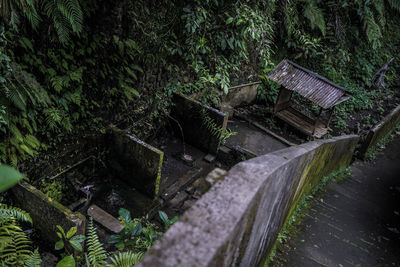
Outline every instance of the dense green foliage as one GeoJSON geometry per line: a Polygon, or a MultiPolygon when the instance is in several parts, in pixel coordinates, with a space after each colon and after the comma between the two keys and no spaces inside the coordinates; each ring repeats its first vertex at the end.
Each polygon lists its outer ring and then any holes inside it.
{"type": "MultiPolygon", "coordinates": [[[[258,99],[270,105],[277,96],[278,86],[267,79],[267,74],[281,59],[288,58],[324,76],[349,90],[354,97],[336,108],[335,125],[339,131],[355,131],[376,122],[370,111],[384,115],[386,105],[400,87],[400,61],[397,57],[391,64],[386,75],[387,88],[376,88],[371,81],[373,74],[386,62],[400,53],[400,0],[201,0],[116,1],[95,0],[0,0],[0,162],[25,169],[24,161],[35,159],[41,150],[44,159],[51,161],[45,150],[58,150],[62,144],[77,143],[83,138],[105,132],[105,128],[112,124],[127,128],[140,137],[154,135],[168,113],[172,92],[180,92],[190,95],[207,104],[217,106],[232,85],[262,79],[258,99]],[[357,125],[348,125],[350,120],[359,121],[357,125]]],[[[136,263],[161,234],[154,225],[143,219],[132,219],[128,211],[122,209],[119,216],[126,229],[109,240],[120,250],[132,250],[110,255],[99,241],[93,222],[89,221],[86,240],[87,252],[83,252],[82,242],[84,237],[76,234],[76,227],[65,231],[60,227],[56,248],[64,250],[66,255],[57,266],[70,266],[75,263],[90,266],[103,266],[108,261],[109,266],[129,266],[136,263]],[[80,259],[71,255],[79,254],[80,259]]],[[[0,204],[0,257],[6,264],[33,266],[41,265],[39,251],[32,251],[29,239],[16,222],[32,223],[29,215],[18,209],[0,204]]],[[[40,185],[47,195],[58,200],[62,198],[64,185],[55,181],[47,184],[44,179],[40,185]]],[[[222,133],[209,117],[203,115],[204,126],[223,142],[235,132],[222,133]]],[[[22,176],[0,165],[0,177],[9,180],[0,191],[12,186],[22,176]]],[[[160,212],[160,217],[166,229],[177,219],[160,212]]]]}
{"type": "Polygon", "coordinates": [[[134,122],[133,133],[150,136],[168,109],[170,95],[175,91],[192,94],[200,100],[212,105],[217,105],[230,86],[241,82],[260,77],[264,80],[260,93],[260,99],[272,102],[277,93],[277,88],[265,79],[267,72],[283,58],[291,58],[347,88],[355,96],[337,109],[337,127],[346,129],[346,120],[352,112],[380,107],[381,101],[394,94],[391,88],[400,84],[394,73],[400,69],[399,61],[395,59],[386,76],[388,87],[384,90],[368,89],[373,73],[390,58],[398,54],[400,0],[341,0],[337,1],[299,0],[243,1],[236,0],[142,1],[68,0],[57,1],[51,0],[1,0],[0,69],[0,161],[16,166],[21,161],[35,156],[40,149],[46,149],[68,139],[72,136],[102,132],[109,123],[131,126],[134,122]]]}

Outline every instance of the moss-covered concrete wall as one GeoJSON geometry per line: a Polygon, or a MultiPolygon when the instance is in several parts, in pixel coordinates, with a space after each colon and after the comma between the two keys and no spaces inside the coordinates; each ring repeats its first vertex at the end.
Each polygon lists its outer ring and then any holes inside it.
{"type": "Polygon", "coordinates": [[[56,201],[48,197],[43,193],[31,185],[23,181],[21,183],[12,188],[14,194],[19,207],[28,212],[31,216],[33,220],[34,226],[36,229],[40,230],[42,237],[51,242],[55,242],[59,239],[56,233],[57,231],[56,225],[61,225],[63,229],[67,230],[76,225],[78,234],[85,234],[86,224],[86,218],[81,213],[73,212],[56,201]]]}
{"type": "Polygon", "coordinates": [[[302,195],[309,192],[323,177],[334,171],[349,165],[358,141],[358,135],[336,137],[329,140],[320,140],[285,149],[268,154],[237,164],[191,208],[166,232],[160,241],[156,243],[138,266],[240,266],[246,267],[259,265],[263,263],[281,228],[286,220],[291,214],[302,195]]]}
{"type": "Polygon", "coordinates": [[[400,106],[398,106],[390,112],[384,119],[373,127],[369,132],[360,150],[360,153],[362,157],[371,149],[376,146],[378,142],[390,133],[396,126],[400,121],[400,106]]]}
{"type": "Polygon", "coordinates": [[[183,132],[185,142],[205,151],[213,154],[217,153],[220,143],[220,132],[224,133],[228,122],[228,115],[223,112],[202,104],[182,94],[174,94],[172,101],[174,105],[171,111],[171,118],[172,116],[171,124],[177,137],[182,138],[181,128],[183,132]],[[179,125],[175,122],[179,122],[179,125]]]}
{"type": "Polygon", "coordinates": [[[114,127],[110,127],[108,135],[108,145],[110,150],[110,154],[108,160],[110,166],[118,177],[134,187],[143,193],[151,197],[156,197],[159,193],[159,189],[161,178],[161,168],[162,166],[164,153],[160,150],[152,146],[133,136],[127,134],[123,131],[114,127]]]}

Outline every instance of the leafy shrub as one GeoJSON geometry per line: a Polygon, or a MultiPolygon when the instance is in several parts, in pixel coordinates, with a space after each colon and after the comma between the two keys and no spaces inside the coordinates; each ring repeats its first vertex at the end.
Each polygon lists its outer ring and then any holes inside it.
{"type": "Polygon", "coordinates": [[[116,234],[111,236],[108,242],[114,244],[118,249],[122,250],[126,248],[128,249],[132,249],[136,251],[145,251],[151,247],[154,243],[163,233],[157,231],[155,225],[149,222],[145,218],[137,219],[139,218],[132,219],[129,211],[123,208],[119,210],[120,219],[124,226],[124,228],[120,234],[116,234]]]}

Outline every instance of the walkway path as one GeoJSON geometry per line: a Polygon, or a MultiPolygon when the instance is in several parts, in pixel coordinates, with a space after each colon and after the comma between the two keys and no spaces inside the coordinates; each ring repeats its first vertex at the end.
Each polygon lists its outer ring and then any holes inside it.
{"type": "Polygon", "coordinates": [[[271,265],[276,266],[393,266],[400,266],[400,146],[400,139],[398,135],[388,146],[375,162],[369,163],[357,161],[352,164],[352,176],[337,184],[330,184],[324,194],[313,202],[311,207],[300,226],[297,235],[287,242],[282,250],[277,253],[278,259],[271,265]]]}

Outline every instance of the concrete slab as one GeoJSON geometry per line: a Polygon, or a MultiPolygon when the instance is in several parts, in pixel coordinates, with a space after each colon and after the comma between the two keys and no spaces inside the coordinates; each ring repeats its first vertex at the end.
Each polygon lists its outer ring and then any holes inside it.
{"type": "Polygon", "coordinates": [[[97,222],[112,232],[117,234],[121,232],[124,228],[124,225],[117,219],[102,209],[95,205],[91,205],[88,209],[87,212],[89,216],[90,216],[97,222]]]}
{"type": "Polygon", "coordinates": [[[238,121],[229,121],[227,128],[233,131],[237,132],[237,134],[230,137],[225,145],[229,147],[234,147],[236,144],[245,149],[252,152],[258,156],[265,154],[288,147],[289,146],[268,135],[257,129],[246,122],[238,121]]]}

